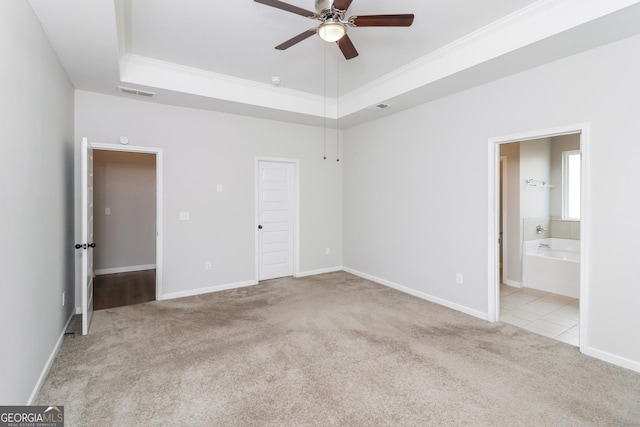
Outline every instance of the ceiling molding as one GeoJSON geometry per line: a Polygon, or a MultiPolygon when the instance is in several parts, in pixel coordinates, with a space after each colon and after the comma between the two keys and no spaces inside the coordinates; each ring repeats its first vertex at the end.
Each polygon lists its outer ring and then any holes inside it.
{"type": "Polygon", "coordinates": [[[604,2],[586,2],[582,0],[544,0],[535,3],[463,37],[448,45],[355,90],[341,97],[339,107],[342,118],[371,106],[417,89],[512,52],[602,17],[639,2],[638,0],[615,0],[604,2]]]}
{"type": "Polygon", "coordinates": [[[275,109],[285,111],[333,119],[337,118],[337,103],[335,98],[325,97],[234,77],[136,55],[126,54],[120,62],[121,76],[122,83],[159,88],[198,96],[275,109]]]}

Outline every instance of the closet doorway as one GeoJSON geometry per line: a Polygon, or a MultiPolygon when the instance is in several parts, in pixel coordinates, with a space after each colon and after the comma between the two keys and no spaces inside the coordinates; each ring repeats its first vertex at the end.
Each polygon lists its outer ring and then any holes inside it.
{"type": "Polygon", "coordinates": [[[94,252],[94,294],[93,309],[97,310],[141,303],[160,299],[160,269],[158,256],[159,224],[159,153],[133,147],[98,147],[94,144],[93,156],[94,186],[94,238],[96,245],[94,252]]]}

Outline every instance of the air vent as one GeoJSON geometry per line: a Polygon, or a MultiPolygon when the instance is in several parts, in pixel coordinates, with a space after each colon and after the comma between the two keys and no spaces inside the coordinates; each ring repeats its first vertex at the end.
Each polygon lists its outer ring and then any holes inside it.
{"type": "Polygon", "coordinates": [[[370,110],[376,111],[380,111],[386,109],[390,107],[390,105],[385,103],[380,103],[375,105],[367,108],[370,110]]]}
{"type": "Polygon", "coordinates": [[[156,95],[156,93],[137,89],[118,86],[118,92],[134,95],[152,98],[156,95]]]}

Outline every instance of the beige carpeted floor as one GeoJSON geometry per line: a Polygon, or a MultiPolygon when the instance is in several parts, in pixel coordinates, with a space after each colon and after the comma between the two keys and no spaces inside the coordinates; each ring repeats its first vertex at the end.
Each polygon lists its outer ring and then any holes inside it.
{"type": "Polygon", "coordinates": [[[175,300],[149,303],[96,312],[89,336],[68,335],[35,404],[64,404],[67,426],[90,425],[291,426],[295,425],[392,426],[494,425],[499,426],[640,426],[640,374],[581,355],[577,348],[502,323],[492,324],[413,297],[348,274],[340,272],[299,279],[288,278],[263,282],[257,286],[175,300]]]}

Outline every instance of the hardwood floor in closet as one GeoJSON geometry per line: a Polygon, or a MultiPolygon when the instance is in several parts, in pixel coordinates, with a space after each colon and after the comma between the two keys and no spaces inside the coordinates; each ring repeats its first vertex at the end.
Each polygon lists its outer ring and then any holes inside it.
{"type": "Polygon", "coordinates": [[[94,282],[94,310],[98,310],[142,303],[155,300],[156,292],[156,269],[96,276],[94,282]]]}

